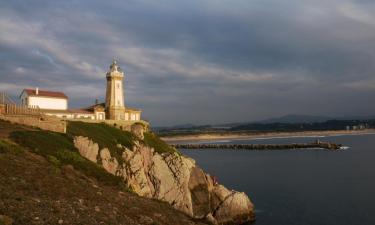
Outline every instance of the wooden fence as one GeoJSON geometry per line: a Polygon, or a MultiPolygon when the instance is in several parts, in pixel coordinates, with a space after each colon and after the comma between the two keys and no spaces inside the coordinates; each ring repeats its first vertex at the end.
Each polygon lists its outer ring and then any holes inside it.
{"type": "Polygon", "coordinates": [[[0,92],[0,103],[1,105],[10,104],[17,104],[4,92],[0,92]]]}
{"type": "Polygon", "coordinates": [[[4,114],[7,115],[34,115],[38,116],[41,115],[40,108],[37,106],[15,105],[17,104],[5,104],[5,110],[4,114]]]}
{"type": "Polygon", "coordinates": [[[2,92],[0,92],[0,113],[7,115],[34,115],[38,116],[41,114],[40,110],[38,106],[29,106],[16,104],[6,93],[2,92]]]}

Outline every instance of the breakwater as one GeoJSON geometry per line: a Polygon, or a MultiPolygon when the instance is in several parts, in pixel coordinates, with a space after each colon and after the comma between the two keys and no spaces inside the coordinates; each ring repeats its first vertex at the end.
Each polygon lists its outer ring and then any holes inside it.
{"type": "Polygon", "coordinates": [[[228,149],[237,150],[235,149],[242,150],[279,150],[302,149],[316,149],[339,150],[343,145],[339,144],[324,142],[317,141],[312,143],[303,143],[281,144],[177,144],[171,145],[178,149],[228,149]]]}

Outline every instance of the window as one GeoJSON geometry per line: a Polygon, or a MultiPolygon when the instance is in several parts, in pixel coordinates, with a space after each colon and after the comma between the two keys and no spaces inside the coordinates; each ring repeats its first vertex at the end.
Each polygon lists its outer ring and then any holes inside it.
{"type": "Polygon", "coordinates": [[[120,85],[121,84],[117,83],[117,89],[120,89],[120,85]]]}

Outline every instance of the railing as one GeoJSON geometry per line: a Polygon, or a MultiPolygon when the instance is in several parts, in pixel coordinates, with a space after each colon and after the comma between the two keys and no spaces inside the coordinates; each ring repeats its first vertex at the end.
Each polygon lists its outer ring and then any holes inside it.
{"type": "Polygon", "coordinates": [[[9,104],[5,104],[5,110],[4,114],[9,115],[35,115],[39,116],[41,114],[40,109],[38,106],[29,106],[23,105],[9,104]]]}
{"type": "Polygon", "coordinates": [[[16,104],[6,93],[2,92],[0,92],[0,104],[4,104],[2,105],[9,104],[16,104]]]}
{"type": "Polygon", "coordinates": [[[33,106],[21,105],[17,104],[4,92],[0,92],[0,113],[2,113],[6,115],[35,115],[39,116],[41,114],[40,109],[38,106],[33,106]]]}

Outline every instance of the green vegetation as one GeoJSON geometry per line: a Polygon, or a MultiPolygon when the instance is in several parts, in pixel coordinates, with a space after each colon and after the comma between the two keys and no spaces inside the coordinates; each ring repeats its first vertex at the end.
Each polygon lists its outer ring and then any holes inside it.
{"type": "Polygon", "coordinates": [[[69,136],[62,134],[52,132],[44,131],[15,131],[10,134],[10,138],[22,146],[27,148],[36,153],[44,156],[51,162],[56,166],[63,165],[72,165],[76,169],[81,171],[88,176],[94,177],[98,180],[107,184],[116,185],[123,185],[121,178],[108,173],[101,166],[86,159],[80,156],[77,149],[74,146],[69,136]]]}
{"type": "Polygon", "coordinates": [[[176,149],[170,146],[165,142],[159,138],[156,134],[149,132],[145,132],[144,135],[144,144],[154,148],[155,152],[160,153],[171,153],[178,152],[176,149]]]}
{"type": "Polygon", "coordinates": [[[24,152],[22,148],[21,148],[17,145],[6,140],[0,140],[0,154],[3,153],[21,154],[24,152]]]}
{"type": "Polygon", "coordinates": [[[86,174],[106,183],[111,184],[123,184],[121,178],[112,175],[106,172],[101,166],[82,157],[74,146],[73,139],[76,136],[82,136],[90,138],[93,142],[98,143],[100,149],[108,148],[112,156],[116,158],[119,163],[123,163],[122,155],[124,146],[132,150],[135,141],[140,141],[146,145],[154,148],[156,153],[174,153],[178,151],[166,143],[153,133],[149,132],[144,132],[144,140],[138,140],[136,136],[127,131],[123,131],[119,129],[103,123],[97,124],[98,123],[68,122],[67,134],[64,134],[40,130],[33,130],[17,129],[10,133],[10,139],[18,144],[18,146],[8,141],[0,140],[0,152],[11,150],[15,152],[20,152],[23,150],[19,146],[27,148],[34,152],[43,156],[52,164],[57,168],[66,165],[70,165],[86,174]]]}
{"type": "Polygon", "coordinates": [[[59,167],[61,166],[61,163],[56,157],[49,155],[47,158],[49,162],[53,164],[54,166],[59,167]]]}
{"type": "Polygon", "coordinates": [[[89,138],[99,145],[100,149],[108,148],[112,156],[116,158],[120,162],[122,162],[122,157],[123,149],[117,145],[125,146],[131,150],[134,145],[134,141],[136,138],[132,133],[127,131],[123,131],[119,129],[103,123],[98,124],[98,123],[71,122],[69,121],[67,129],[67,134],[72,138],[75,136],[83,136],[89,138]]]}
{"type": "MultiPolygon", "coordinates": [[[[105,148],[105,147],[109,149],[112,156],[116,158],[120,163],[123,162],[122,155],[123,149],[118,147],[118,143],[132,150],[134,145],[134,141],[138,138],[130,132],[121,130],[117,128],[111,126],[104,123],[97,124],[97,123],[71,122],[69,122],[67,129],[67,134],[73,138],[75,136],[84,136],[89,138],[99,145],[100,149],[105,148]]],[[[144,144],[154,148],[156,152],[160,153],[171,152],[176,152],[176,150],[170,146],[153,133],[145,132],[144,135],[144,144]]],[[[143,126],[145,124],[139,123],[143,126]]]]}

